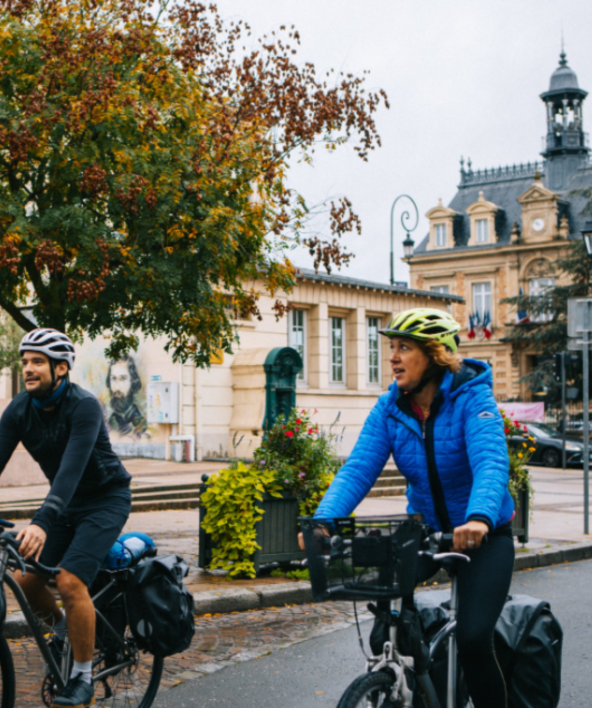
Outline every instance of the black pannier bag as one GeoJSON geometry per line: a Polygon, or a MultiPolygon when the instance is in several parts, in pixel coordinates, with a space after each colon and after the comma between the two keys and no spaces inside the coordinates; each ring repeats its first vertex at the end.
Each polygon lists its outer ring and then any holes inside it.
{"type": "Polygon", "coordinates": [[[559,705],[561,684],[561,663],[563,632],[559,623],[552,613],[548,602],[524,595],[513,595],[508,598],[496,626],[495,637],[496,654],[505,677],[508,688],[509,708],[555,708],[559,705]]]}
{"type": "Polygon", "coordinates": [[[130,628],[139,648],[157,656],[165,657],[184,651],[190,646],[194,631],[193,596],[183,583],[183,578],[187,575],[189,568],[183,559],[176,555],[144,559],[131,571],[126,592],[126,603],[130,628]]]}
{"type": "MultiPolygon", "coordinates": [[[[495,628],[494,639],[496,655],[504,676],[508,692],[508,708],[557,708],[560,698],[561,678],[562,628],[551,612],[549,603],[526,595],[513,595],[508,597],[495,628]]],[[[432,641],[440,628],[450,619],[448,614],[450,595],[449,591],[429,591],[416,594],[415,601],[426,640],[432,641]]],[[[447,675],[447,641],[440,648],[430,667],[430,675],[440,701],[445,700],[447,675]]],[[[461,684],[459,692],[461,706],[465,689],[461,684]]]]}

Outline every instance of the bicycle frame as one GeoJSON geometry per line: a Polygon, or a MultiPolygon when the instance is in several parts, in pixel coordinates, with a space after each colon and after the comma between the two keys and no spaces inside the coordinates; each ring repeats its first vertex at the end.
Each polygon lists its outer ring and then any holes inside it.
{"type": "MultiPolygon", "coordinates": [[[[447,690],[446,705],[441,708],[456,708],[457,692],[457,651],[456,634],[458,603],[458,590],[456,574],[451,574],[451,597],[449,614],[451,619],[437,632],[430,646],[429,655],[430,665],[439,648],[444,642],[448,642],[447,690]]],[[[385,642],[383,656],[379,659],[369,659],[367,663],[367,671],[372,672],[379,671],[387,667],[395,674],[397,681],[393,690],[393,695],[402,697],[404,701],[403,705],[412,707],[413,693],[407,684],[405,673],[402,667],[406,666],[413,669],[413,658],[402,656],[396,649],[396,640],[397,626],[393,624],[390,628],[390,641],[385,642]]],[[[398,599],[391,602],[391,611],[400,612],[403,600],[398,599]]],[[[425,679],[431,683],[431,679],[426,675],[425,679]]]]}
{"type": "MultiPolygon", "coordinates": [[[[124,592],[117,587],[118,584],[116,578],[111,578],[109,583],[93,596],[92,599],[94,605],[97,618],[107,630],[109,634],[124,653],[128,648],[123,637],[116,631],[106,618],[96,606],[104,602],[108,605],[112,601],[117,598],[118,595],[124,592]]],[[[106,669],[95,675],[93,679],[95,683],[120,672],[121,670],[130,666],[135,662],[131,659],[114,665],[106,669]]]]}
{"type": "Polygon", "coordinates": [[[65,685],[65,681],[44,637],[45,631],[43,624],[37,617],[31,608],[20,586],[11,574],[7,572],[9,555],[8,551],[4,548],[0,548],[0,577],[14,594],[26,620],[33,634],[33,637],[45,661],[56,684],[57,688],[61,691],[65,685]]]}

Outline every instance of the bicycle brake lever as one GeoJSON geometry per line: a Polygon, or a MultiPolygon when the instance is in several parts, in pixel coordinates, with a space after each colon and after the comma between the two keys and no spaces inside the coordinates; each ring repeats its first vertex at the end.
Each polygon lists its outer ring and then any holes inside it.
{"type": "Polygon", "coordinates": [[[27,563],[36,571],[50,578],[54,578],[62,571],[58,568],[53,568],[46,566],[31,558],[29,559],[25,559],[18,553],[17,544],[20,545],[20,541],[16,541],[14,534],[10,532],[6,532],[3,536],[8,542],[5,547],[11,556],[17,563],[19,568],[23,574],[23,576],[26,575],[26,565],[27,563]]]}
{"type": "Polygon", "coordinates": [[[461,559],[467,561],[465,562],[469,562],[472,560],[466,555],[461,553],[451,552],[444,553],[437,553],[432,556],[433,560],[438,561],[438,562],[443,561],[447,559],[461,559]]]}
{"type": "Polygon", "coordinates": [[[11,544],[6,545],[6,549],[8,553],[16,562],[24,577],[26,574],[26,566],[24,560],[17,551],[11,544]]]}

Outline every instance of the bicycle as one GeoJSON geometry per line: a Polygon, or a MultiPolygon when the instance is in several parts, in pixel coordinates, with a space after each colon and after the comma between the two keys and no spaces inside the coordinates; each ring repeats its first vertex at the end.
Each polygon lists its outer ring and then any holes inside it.
{"type": "MultiPolygon", "coordinates": [[[[316,601],[341,600],[363,601],[368,600],[381,601],[387,604],[389,610],[381,610],[371,602],[367,609],[388,626],[389,638],[384,642],[382,655],[367,657],[366,673],[355,679],[342,695],[337,708],[471,708],[472,704],[457,666],[456,625],[458,598],[456,571],[460,563],[471,562],[467,555],[443,550],[452,546],[452,535],[436,534],[428,535],[425,526],[413,517],[403,515],[391,517],[333,519],[329,522],[310,518],[300,518],[305,543],[313,596],[316,601]],[[417,558],[425,553],[444,567],[451,579],[450,619],[429,642],[429,654],[420,671],[415,670],[419,657],[402,653],[403,638],[399,634],[404,596],[411,594],[415,587],[417,558]],[[446,643],[448,648],[446,704],[440,704],[430,673],[434,658],[446,643]],[[430,550],[420,550],[427,543],[430,550]]],[[[360,642],[361,636],[356,610],[356,620],[360,642]]]]}
{"type": "MultiPolygon", "coordinates": [[[[155,699],[162,675],[164,658],[140,652],[128,625],[125,601],[125,590],[131,567],[115,571],[101,570],[91,589],[91,595],[96,611],[96,631],[93,661],[93,679],[96,703],[107,708],[149,708],[155,699]]],[[[30,559],[25,561],[18,553],[19,543],[12,532],[1,530],[0,535],[0,599],[1,607],[0,618],[3,625],[6,605],[4,584],[13,592],[46,665],[46,674],[41,678],[41,697],[45,706],[50,706],[53,699],[63,688],[70,674],[72,663],[72,652],[67,638],[58,664],[50,649],[51,634],[46,635],[48,629],[32,610],[19,586],[10,571],[34,572],[48,578],[56,578],[60,568],[48,568],[30,559]]],[[[0,708],[13,708],[15,704],[16,682],[14,666],[9,644],[0,631],[0,708]]],[[[0,529],[12,528],[14,524],[0,519],[0,529]]]]}

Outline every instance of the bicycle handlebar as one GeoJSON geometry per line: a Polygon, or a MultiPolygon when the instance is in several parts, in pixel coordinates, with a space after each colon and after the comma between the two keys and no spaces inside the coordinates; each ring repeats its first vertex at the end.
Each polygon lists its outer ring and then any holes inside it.
{"type": "Polygon", "coordinates": [[[16,539],[14,532],[5,532],[0,533],[0,542],[3,542],[9,552],[12,551],[11,556],[16,562],[23,574],[26,574],[26,564],[30,565],[34,570],[50,578],[55,578],[61,572],[60,568],[52,568],[40,563],[32,558],[26,559],[22,558],[18,553],[21,541],[16,539]]]}

